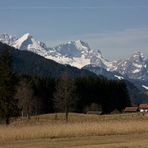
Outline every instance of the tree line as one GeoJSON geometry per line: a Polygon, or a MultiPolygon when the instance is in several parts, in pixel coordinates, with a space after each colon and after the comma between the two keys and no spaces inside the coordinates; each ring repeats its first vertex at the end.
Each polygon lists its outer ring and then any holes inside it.
{"type": "Polygon", "coordinates": [[[98,109],[97,106],[101,106],[101,114],[107,114],[111,112],[116,109],[121,112],[125,107],[130,105],[130,101],[126,85],[123,80],[108,80],[104,77],[92,76],[87,76],[71,77],[65,72],[60,77],[56,78],[49,76],[24,75],[14,74],[11,66],[12,64],[11,57],[9,49],[5,50],[0,52],[0,120],[5,120],[6,124],[9,124],[11,117],[26,116],[29,120],[33,114],[34,115],[57,112],[65,112],[65,120],[68,121],[68,115],[71,111],[75,112],[84,113],[92,107],[92,104],[96,104],[96,111],[98,109]]]}

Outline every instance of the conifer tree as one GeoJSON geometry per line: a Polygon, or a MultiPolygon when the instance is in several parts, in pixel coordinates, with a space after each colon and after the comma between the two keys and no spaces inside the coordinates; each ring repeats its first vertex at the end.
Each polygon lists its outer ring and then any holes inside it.
{"type": "Polygon", "coordinates": [[[14,84],[14,76],[11,69],[11,61],[10,50],[8,49],[6,49],[0,52],[0,114],[1,118],[5,119],[6,124],[8,124],[10,123],[10,119],[11,117],[16,115],[18,111],[17,106],[17,100],[15,99],[14,98],[15,89],[14,84]]]}

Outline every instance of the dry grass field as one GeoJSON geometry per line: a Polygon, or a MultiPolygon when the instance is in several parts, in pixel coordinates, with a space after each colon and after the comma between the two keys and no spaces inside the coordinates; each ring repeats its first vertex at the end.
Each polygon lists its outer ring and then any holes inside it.
{"type": "Polygon", "coordinates": [[[17,119],[12,121],[11,125],[7,126],[3,125],[0,126],[0,148],[19,148],[17,147],[24,148],[47,148],[72,147],[70,148],[77,147],[77,148],[84,147],[89,148],[89,147],[93,148],[98,147],[119,147],[123,148],[130,147],[148,147],[148,116],[140,114],[127,114],[105,115],[101,116],[97,115],[77,114],[71,112],[69,122],[65,123],[63,114],[58,114],[57,120],[55,114],[51,114],[34,117],[30,120],[25,119],[17,119]]]}

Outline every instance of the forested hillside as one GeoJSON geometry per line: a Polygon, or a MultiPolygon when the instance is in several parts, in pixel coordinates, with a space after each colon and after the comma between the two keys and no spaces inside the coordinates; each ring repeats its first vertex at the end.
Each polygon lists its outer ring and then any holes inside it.
{"type": "MultiPolygon", "coordinates": [[[[108,80],[100,75],[100,77],[86,70],[81,70],[69,66],[57,64],[55,61],[47,60],[33,53],[25,51],[19,51],[1,43],[0,45],[0,108],[0,112],[1,118],[5,119],[7,124],[9,122],[9,118],[13,116],[19,116],[17,115],[27,116],[28,120],[32,115],[48,113],[55,112],[65,112],[67,113],[71,111],[85,113],[91,109],[92,104],[96,104],[96,106],[100,106],[102,114],[110,113],[116,109],[122,112],[125,107],[130,105],[130,100],[126,86],[125,82],[120,80],[108,80]]],[[[94,110],[99,110],[99,107],[95,107],[94,110]]]]}

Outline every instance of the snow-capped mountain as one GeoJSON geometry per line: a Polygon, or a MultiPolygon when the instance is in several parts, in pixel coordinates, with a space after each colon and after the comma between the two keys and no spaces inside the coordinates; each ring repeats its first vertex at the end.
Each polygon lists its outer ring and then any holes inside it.
{"type": "Polygon", "coordinates": [[[12,36],[7,34],[0,34],[0,42],[10,45],[14,44],[14,43],[17,39],[17,37],[16,36],[12,36]]]}
{"type": "Polygon", "coordinates": [[[10,43],[11,42],[7,42],[6,37],[3,41],[2,39],[2,42],[12,46],[18,49],[23,50],[27,50],[35,53],[45,57],[45,58],[54,60],[59,63],[64,64],[68,64],[76,67],[81,68],[86,65],[91,64],[95,64],[101,67],[106,68],[107,68],[108,61],[104,58],[99,50],[94,50],[90,48],[88,44],[80,40],[67,42],[68,43],[60,44],[60,45],[53,48],[47,48],[47,46],[42,42],[36,40],[28,33],[26,33],[26,34],[10,43]]]}
{"type": "Polygon", "coordinates": [[[145,58],[144,59],[143,53],[142,53],[138,51],[134,53],[130,58],[126,60],[118,61],[116,67],[116,71],[117,71],[123,75],[129,78],[134,79],[148,80],[148,69],[145,58]]]}
{"type": "Polygon", "coordinates": [[[91,64],[99,65],[101,67],[106,68],[107,66],[108,61],[104,58],[99,50],[94,50],[90,48],[88,44],[80,40],[76,40],[78,41],[72,41],[62,44],[51,49],[49,51],[46,57],[46,58],[53,59],[60,63],[64,64],[68,64],[76,67],[81,68],[86,65],[91,64]]]}
{"type": "MultiPolygon", "coordinates": [[[[107,70],[110,72],[117,72],[119,73],[127,79],[128,77],[128,79],[132,79],[148,81],[148,58],[146,61],[143,55],[144,54],[138,51],[134,53],[130,58],[123,60],[116,61],[112,62],[109,62],[113,65],[109,67],[107,67],[107,70]]],[[[90,68],[88,69],[92,71],[94,70],[94,66],[90,69],[90,68]]],[[[98,70],[98,73],[95,69],[95,73],[98,74],[99,72],[98,70]]],[[[96,66],[97,68],[97,65],[96,66]]]]}
{"type": "Polygon", "coordinates": [[[147,90],[148,90],[148,86],[142,85],[142,87],[146,89],[147,90]]]}
{"type": "Polygon", "coordinates": [[[17,40],[16,40],[12,46],[18,49],[23,50],[27,50],[33,52],[42,56],[46,56],[45,55],[47,51],[47,48],[45,44],[43,42],[37,41],[28,33],[25,34],[17,40]]]}
{"type": "Polygon", "coordinates": [[[110,72],[114,73],[113,74],[117,72],[117,76],[123,76],[126,78],[144,80],[148,81],[148,59],[145,59],[142,53],[141,52],[137,52],[133,54],[130,58],[124,60],[114,61],[111,62],[105,59],[100,51],[90,48],[88,44],[80,40],[67,42],[68,43],[61,44],[53,48],[50,48],[45,45],[45,43],[38,41],[37,40],[33,38],[33,36],[28,33],[23,35],[23,36],[19,38],[11,36],[7,34],[1,34],[0,37],[0,41],[21,50],[28,50],[35,53],[40,55],[48,59],[51,59],[57,62],[62,64],[66,64],[77,67],[77,68],[81,68],[87,65],[90,65],[88,69],[92,69],[98,74],[105,70],[105,73],[110,72]]]}

